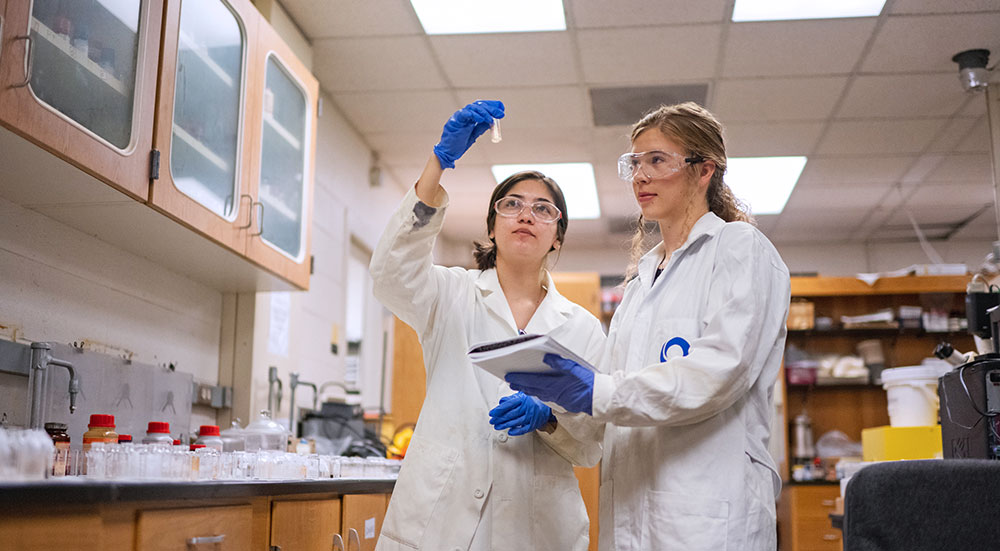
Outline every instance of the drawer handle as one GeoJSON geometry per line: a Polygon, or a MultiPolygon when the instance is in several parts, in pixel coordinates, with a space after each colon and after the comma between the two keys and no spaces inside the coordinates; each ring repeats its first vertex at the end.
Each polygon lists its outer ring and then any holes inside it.
{"type": "Polygon", "coordinates": [[[225,535],[224,534],[220,535],[212,536],[194,537],[187,539],[187,547],[193,547],[205,544],[214,544],[221,543],[225,540],[225,535]]]}
{"type": "Polygon", "coordinates": [[[838,535],[834,534],[824,534],[822,537],[823,540],[828,541],[837,541],[841,538],[838,535]]]}
{"type": "Polygon", "coordinates": [[[358,531],[354,528],[350,528],[348,535],[348,551],[349,551],[350,547],[350,543],[353,538],[357,543],[357,550],[361,551],[361,544],[360,537],[358,531]]]}
{"type": "Polygon", "coordinates": [[[342,536],[339,534],[333,534],[333,549],[336,551],[345,551],[344,542],[342,536]]]}
{"type": "Polygon", "coordinates": [[[835,500],[829,499],[825,499],[821,501],[822,506],[827,507],[834,507],[835,505],[835,500]]]}

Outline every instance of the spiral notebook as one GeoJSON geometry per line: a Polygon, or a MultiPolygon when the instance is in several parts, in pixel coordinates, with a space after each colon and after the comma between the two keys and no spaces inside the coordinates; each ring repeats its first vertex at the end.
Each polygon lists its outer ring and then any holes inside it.
{"type": "Polygon", "coordinates": [[[529,334],[492,342],[478,344],[469,349],[468,356],[473,364],[502,379],[509,372],[545,372],[551,369],[543,360],[545,353],[552,353],[571,360],[592,371],[597,371],[594,367],[554,339],[548,335],[529,334]]]}

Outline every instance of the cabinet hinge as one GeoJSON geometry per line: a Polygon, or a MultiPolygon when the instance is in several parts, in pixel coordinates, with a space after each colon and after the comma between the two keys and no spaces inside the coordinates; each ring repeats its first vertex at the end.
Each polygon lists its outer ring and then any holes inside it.
{"type": "Polygon", "coordinates": [[[159,176],[160,154],[159,150],[153,149],[150,156],[150,180],[157,180],[159,176]]]}
{"type": "Polygon", "coordinates": [[[315,256],[314,255],[310,255],[310,275],[313,275],[314,273],[315,256]]]}

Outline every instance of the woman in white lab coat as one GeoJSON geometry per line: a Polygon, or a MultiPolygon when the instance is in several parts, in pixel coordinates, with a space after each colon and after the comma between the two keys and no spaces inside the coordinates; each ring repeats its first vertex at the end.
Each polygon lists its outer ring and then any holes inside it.
{"type": "Polygon", "coordinates": [[[613,318],[598,375],[556,355],[545,357],[555,371],[546,375],[508,374],[512,387],[606,423],[600,497],[600,550],[772,550],[776,548],[775,503],[781,482],[767,448],[772,410],[772,392],[782,357],[790,289],[789,272],[772,244],[751,223],[723,180],[727,161],[720,123],[708,111],[693,103],[661,107],[635,124],[631,135],[632,149],[619,160],[620,176],[630,183],[644,219],[658,222],[661,242],[630,267],[623,299],[613,318]]]}
{"type": "Polygon", "coordinates": [[[566,229],[565,201],[556,183],[537,172],[518,173],[497,186],[488,204],[487,226],[490,242],[477,245],[476,260],[481,269],[446,268],[432,264],[432,251],[449,199],[440,182],[442,175],[504,111],[501,102],[479,101],[453,114],[416,185],[409,191],[388,224],[373,255],[370,268],[376,297],[420,336],[427,376],[426,397],[390,502],[377,547],[381,551],[410,549],[441,550],[533,549],[584,550],[588,547],[588,520],[572,464],[593,465],[600,459],[600,446],[594,439],[575,439],[540,400],[514,393],[504,381],[470,364],[466,354],[472,345],[528,333],[554,333],[592,362],[599,358],[605,337],[598,319],[558,294],[545,267],[549,254],[561,247],[566,229]],[[502,418],[509,433],[491,428],[491,409],[496,423],[502,418]],[[495,413],[504,401],[504,416],[495,413]]]}

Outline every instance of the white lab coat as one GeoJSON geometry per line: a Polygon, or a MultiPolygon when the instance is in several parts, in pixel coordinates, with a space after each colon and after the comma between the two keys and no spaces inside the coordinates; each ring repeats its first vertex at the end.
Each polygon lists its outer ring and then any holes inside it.
{"type": "MultiPolygon", "coordinates": [[[[370,268],[376,297],[419,334],[427,375],[426,397],[383,523],[377,550],[527,549],[586,550],[589,522],[571,463],[594,466],[602,455],[599,442],[574,438],[561,424],[551,435],[542,432],[512,437],[491,427],[488,413],[503,396],[514,393],[504,381],[470,364],[466,351],[474,344],[515,336],[519,333],[494,269],[482,271],[432,266],[432,247],[443,222],[445,206],[434,208],[421,203],[412,188],[387,226],[373,256],[370,268]]],[[[524,330],[529,333],[553,333],[564,344],[593,362],[600,358],[605,337],[598,319],[558,294],[549,277],[548,292],[524,330]]]]}
{"type": "Polygon", "coordinates": [[[638,277],[629,282],[612,322],[601,367],[604,373],[594,376],[593,419],[606,423],[601,481],[599,548],[603,551],[657,550],[712,551],[775,550],[775,499],[781,487],[776,467],[767,450],[773,401],[772,392],[783,354],[790,289],[789,272],[772,244],[755,228],[743,222],[726,223],[710,212],[698,219],[685,243],[674,252],[656,281],[653,274],[662,256],[662,242],[640,260],[638,277]]]}

